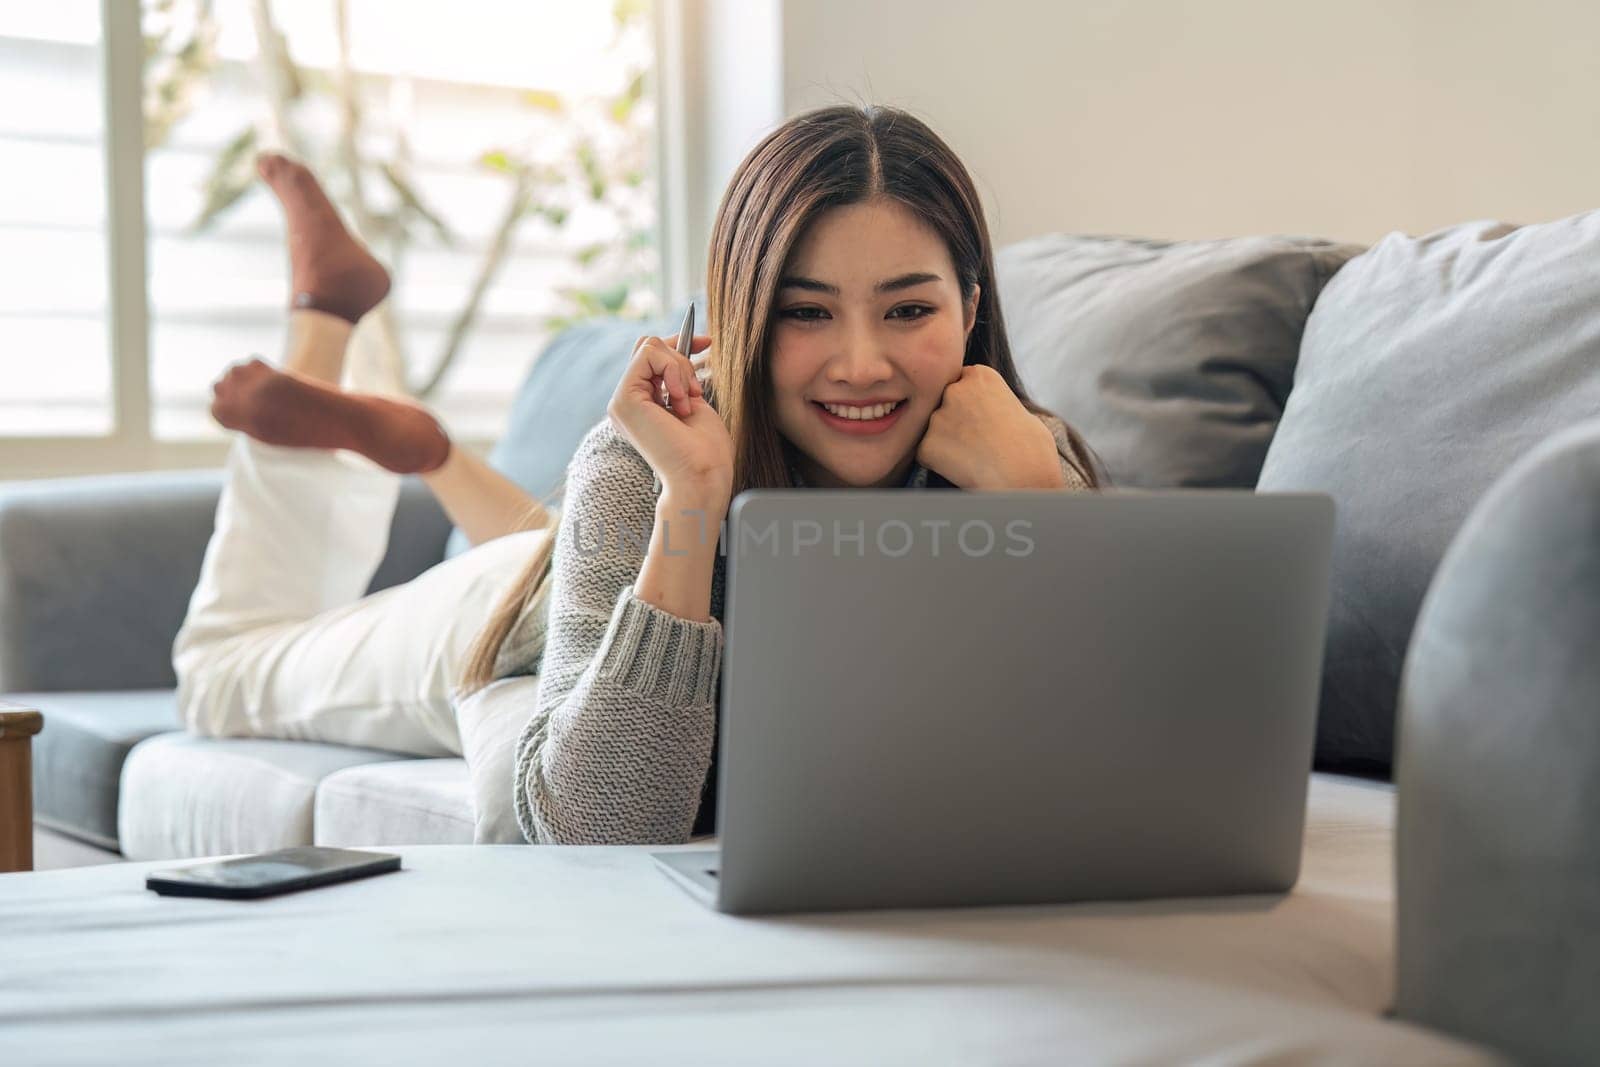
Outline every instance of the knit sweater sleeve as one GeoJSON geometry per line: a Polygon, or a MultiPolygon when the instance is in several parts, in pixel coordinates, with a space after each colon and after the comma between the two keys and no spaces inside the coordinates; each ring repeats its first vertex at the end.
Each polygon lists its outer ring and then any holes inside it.
{"type": "Polygon", "coordinates": [[[589,432],[571,462],[551,569],[546,640],[534,710],[516,749],[515,804],[519,827],[531,842],[573,844],[679,843],[689,839],[710,763],[723,638],[721,622],[684,620],[633,595],[654,524],[658,483],[650,466],[621,433],[605,420],[589,432]]]}
{"type": "Polygon", "coordinates": [[[1056,442],[1058,457],[1065,480],[1065,486],[1069,489],[1086,489],[1090,487],[1084,473],[1095,470],[1094,460],[1075,447],[1069,435],[1065,422],[1053,414],[1041,414],[1040,418],[1050,430],[1056,442]]]}

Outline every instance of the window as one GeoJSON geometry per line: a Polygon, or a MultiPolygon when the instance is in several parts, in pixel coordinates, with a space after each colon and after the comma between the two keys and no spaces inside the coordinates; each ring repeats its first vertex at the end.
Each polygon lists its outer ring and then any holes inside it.
{"type": "Polygon", "coordinates": [[[11,103],[0,112],[0,229],[6,254],[0,261],[0,355],[4,368],[0,389],[0,436],[17,437],[106,435],[113,427],[111,363],[107,331],[107,253],[105,244],[99,15],[95,0],[64,0],[58,4],[6,5],[0,12],[0,94],[11,103]]]}
{"type": "Polygon", "coordinates": [[[10,256],[0,315],[9,384],[0,399],[0,476],[48,472],[51,447],[71,442],[81,470],[216,461],[221,436],[207,414],[210,382],[234,359],[279,354],[289,292],[279,208],[254,176],[253,156],[261,148],[284,148],[310,161],[344,213],[395,275],[391,299],[358,333],[351,359],[436,409],[459,440],[497,437],[515,389],[554,328],[590,314],[648,314],[659,306],[654,165],[653,37],[647,8],[635,0],[460,0],[448,6],[413,0],[145,0],[135,18],[118,12],[119,0],[78,0],[0,14],[1,84],[37,106],[0,118],[0,171],[23,186],[0,209],[10,256]],[[112,80],[130,39],[143,98],[143,129],[113,127],[101,118],[122,97],[101,91],[102,64],[112,80]],[[143,190],[143,218],[118,219],[118,166],[128,166],[129,147],[143,190]],[[116,233],[137,245],[129,270],[108,272],[116,233]],[[121,330],[115,320],[117,286],[137,288],[121,330]],[[33,471],[17,458],[21,434],[35,434],[33,471]],[[20,363],[17,352],[50,353],[50,359],[20,363]],[[118,375],[135,375],[135,388],[118,387],[118,375]]]}

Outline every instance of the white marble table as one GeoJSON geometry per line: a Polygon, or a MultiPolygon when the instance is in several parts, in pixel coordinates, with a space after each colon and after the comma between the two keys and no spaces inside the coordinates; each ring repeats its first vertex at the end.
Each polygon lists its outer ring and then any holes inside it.
{"type": "Polygon", "coordinates": [[[1488,1059],[1454,1042],[1379,1018],[1391,994],[1390,794],[1368,786],[1325,780],[1315,782],[1303,881],[1288,897],[752,919],[710,913],[659,872],[643,848],[404,847],[401,873],[253,903],[159,897],[142,888],[145,873],[174,863],[144,863],[0,876],[0,1064],[568,1063],[825,1064],[1261,1062],[1478,1063],[1488,1059]]]}

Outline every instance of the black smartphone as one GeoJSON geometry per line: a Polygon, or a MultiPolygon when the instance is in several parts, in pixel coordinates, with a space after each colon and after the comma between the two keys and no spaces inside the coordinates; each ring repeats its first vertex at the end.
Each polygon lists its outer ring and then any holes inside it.
{"type": "Polygon", "coordinates": [[[161,895],[242,899],[254,899],[337,883],[398,870],[401,856],[385,853],[314,846],[305,846],[152,873],[146,879],[146,887],[161,895]]]}

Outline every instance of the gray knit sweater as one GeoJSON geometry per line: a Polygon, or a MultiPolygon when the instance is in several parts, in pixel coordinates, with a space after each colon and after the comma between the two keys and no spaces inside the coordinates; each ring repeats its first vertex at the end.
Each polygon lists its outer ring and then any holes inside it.
{"type": "MultiPolygon", "coordinates": [[[[725,561],[719,549],[714,565],[710,622],[696,622],[671,614],[635,597],[632,587],[642,568],[662,485],[643,456],[606,419],[589,431],[570,464],[551,568],[539,597],[529,606],[503,650],[497,674],[540,673],[533,713],[516,746],[514,810],[525,838],[540,843],[587,844],[679,843],[689,839],[699,811],[715,742],[723,636],[725,561]]],[[[1064,425],[1053,417],[1043,417],[1054,433],[1068,487],[1082,488],[1064,425]]],[[[915,464],[905,487],[924,488],[929,471],[915,464]]]]}

